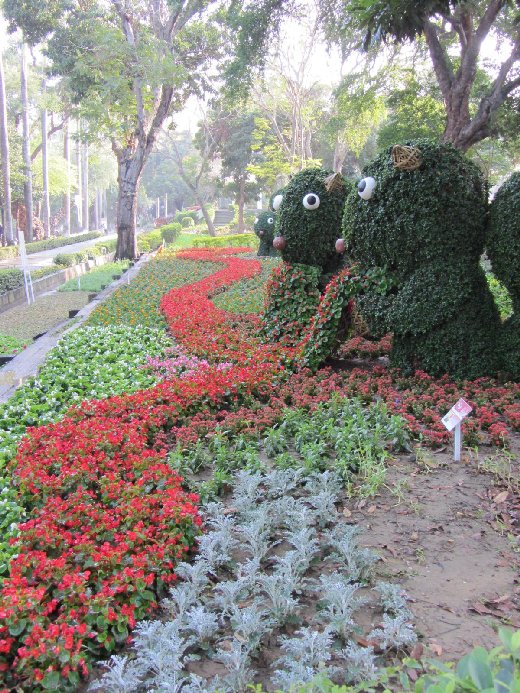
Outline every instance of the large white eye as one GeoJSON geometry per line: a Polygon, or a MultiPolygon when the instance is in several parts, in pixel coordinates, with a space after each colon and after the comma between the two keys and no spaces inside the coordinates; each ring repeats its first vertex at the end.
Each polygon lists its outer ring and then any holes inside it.
{"type": "Polygon", "coordinates": [[[283,195],[281,194],[277,194],[273,199],[272,203],[272,207],[274,211],[278,211],[281,205],[283,200],[283,195]]]}
{"type": "Polygon", "coordinates": [[[318,208],[320,204],[320,200],[319,196],[313,193],[309,193],[304,197],[302,202],[304,207],[309,210],[313,210],[318,208]]]}
{"type": "Polygon", "coordinates": [[[374,190],[376,186],[376,180],[372,177],[366,177],[359,181],[357,187],[359,196],[365,200],[369,200],[372,196],[374,190]]]}
{"type": "Polygon", "coordinates": [[[274,223],[274,219],[273,217],[269,217],[267,220],[267,222],[270,226],[271,225],[274,223]]]}
{"type": "Polygon", "coordinates": [[[254,224],[257,224],[259,220],[259,219],[257,216],[254,221],[254,224]]]}

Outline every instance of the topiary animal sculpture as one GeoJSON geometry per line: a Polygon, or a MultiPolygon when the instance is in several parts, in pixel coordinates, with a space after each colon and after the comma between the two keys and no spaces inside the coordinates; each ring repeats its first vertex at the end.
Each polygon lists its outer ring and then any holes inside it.
{"type": "Polygon", "coordinates": [[[516,380],[520,380],[520,223],[520,172],[515,172],[500,188],[491,204],[489,220],[489,228],[486,245],[494,274],[504,283],[511,295],[514,313],[502,326],[499,343],[502,360],[502,369],[516,380]]]}
{"type": "Polygon", "coordinates": [[[260,256],[278,256],[278,253],[273,246],[276,213],[272,211],[264,211],[258,213],[253,226],[254,232],[260,240],[260,243],[257,255],[260,256]]]}
{"type": "MultiPolygon", "coordinates": [[[[273,244],[279,250],[284,261],[291,264],[296,263],[318,267],[328,279],[339,270],[342,264],[342,258],[335,248],[335,242],[339,234],[344,204],[349,190],[348,185],[341,174],[315,168],[305,170],[294,176],[284,190],[274,197],[273,204],[279,204],[279,213],[276,226],[276,234],[273,244]]],[[[323,289],[326,281],[322,281],[323,289]]]]}
{"type": "Polygon", "coordinates": [[[341,268],[342,260],[335,247],[335,241],[339,235],[343,207],[348,191],[348,187],[341,175],[320,169],[307,169],[296,175],[284,189],[273,196],[271,204],[279,210],[275,228],[276,236],[273,242],[274,247],[281,252],[283,262],[281,267],[274,272],[268,287],[268,297],[264,317],[265,333],[269,338],[289,344],[298,344],[302,338],[318,308],[322,292],[330,279],[341,268]]]}
{"type": "Polygon", "coordinates": [[[346,202],[343,226],[348,255],[360,265],[362,274],[376,270],[385,274],[386,281],[367,289],[356,303],[375,336],[390,332],[394,334],[391,363],[408,371],[420,369],[437,376],[447,373],[455,377],[472,378],[496,373],[499,366],[496,337],[500,328],[499,317],[479,262],[484,247],[487,204],[485,186],[479,169],[451,146],[422,140],[416,143],[384,152],[364,170],[365,176],[346,202]]]}

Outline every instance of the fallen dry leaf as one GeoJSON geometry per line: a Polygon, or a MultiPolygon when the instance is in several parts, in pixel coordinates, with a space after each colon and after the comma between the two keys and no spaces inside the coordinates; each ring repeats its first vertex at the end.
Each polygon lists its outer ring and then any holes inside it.
{"type": "Polygon", "coordinates": [[[418,540],[419,536],[418,532],[414,531],[410,536],[410,538],[413,542],[414,541],[418,540]]]}
{"type": "Polygon", "coordinates": [[[352,517],[352,513],[348,508],[344,508],[343,511],[343,515],[348,518],[352,517]]]}
{"type": "Polygon", "coordinates": [[[509,496],[509,492],[507,491],[502,491],[493,498],[493,502],[496,504],[500,504],[506,501],[509,496]]]}
{"type": "Polygon", "coordinates": [[[374,513],[376,510],[377,509],[375,505],[371,505],[367,510],[367,513],[374,513]]]}
{"type": "Polygon", "coordinates": [[[441,656],[443,651],[443,649],[439,644],[434,642],[430,642],[428,645],[429,649],[437,656],[441,656]]]}

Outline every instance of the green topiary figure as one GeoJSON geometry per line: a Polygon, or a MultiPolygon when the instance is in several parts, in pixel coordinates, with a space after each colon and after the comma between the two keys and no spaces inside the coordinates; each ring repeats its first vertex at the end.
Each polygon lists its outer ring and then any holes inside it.
{"type": "MultiPolygon", "coordinates": [[[[272,196],[271,205],[279,210],[276,222],[276,236],[272,244],[281,252],[283,264],[268,286],[266,311],[264,317],[266,335],[271,339],[294,345],[300,342],[319,306],[322,293],[331,277],[341,269],[342,257],[335,247],[335,242],[340,234],[342,211],[348,188],[341,175],[320,169],[307,169],[296,175],[285,188],[272,196]]],[[[326,342],[333,345],[335,340],[331,339],[326,342]]],[[[340,314],[345,306],[339,305],[340,314]]]]}
{"type": "MultiPolygon", "coordinates": [[[[340,234],[342,212],[349,188],[342,176],[322,169],[313,168],[305,170],[295,176],[279,195],[283,193],[283,198],[280,202],[274,246],[281,251],[282,258],[285,262],[303,264],[320,268],[322,274],[328,279],[340,269],[342,262],[342,255],[336,251],[335,242],[340,234]]],[[[322,281],[323,289],[326,281],[322,281]]]]}
{"type": "Polygon", "coordinates": [[[404,147],[397,146],[382,154],[366,168],[357,190],[350,194],[346,204],[343,225],[349,256],[361,265],[361,272],[382,271],[387,280],[373,289],[368,288],[357,304],[375,336],[394,332],[391,364],[409,371],[420,369],[437,376],[447,373],[455,377],[472,378],[496,373],[499,366],[496,339],[500,326],[499,316],[478,261],[484,248],[487,206],[485,186],[479,169],[451,146],[423,140],[404,147]]]}
{"type": "Polygon", "coordinates": [[[272,211],[263,211],[258,213],[253,226],[254,232],[260,240],[260,243],[257,255],[260,256],[278,256],[278,253],[273,246],[276,213],[272,211]]]}
{"type": "Polygon", "coordinates": [[[502,369],[516,380],[520,380],[520,195],[520,172],[515,172],[501,187],[497,193],[491,205],[489,221],[489,228],[486,245],[494,274],[503,282],[511,295],[514,314],[503,324],[500,340],[500,349],[503,361],[502,369]]]}

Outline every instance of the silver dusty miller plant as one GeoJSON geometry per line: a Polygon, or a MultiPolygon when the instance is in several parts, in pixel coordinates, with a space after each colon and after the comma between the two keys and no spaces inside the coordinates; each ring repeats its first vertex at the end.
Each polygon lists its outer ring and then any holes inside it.
{"type": "MultiPolygon", "coordinates": [[[[254,661],[262,647],[287,623],[300,624],[308,614],[309,598],[318,606],[309,627],[300,628],[293,637],[279,638],[282,654],[275,664],[271,684],[286,690],[312,680],[317,675],[332,678],[339,683],[364,681],[374,677],[376,659],[372,648],[361,648],[349,639],[356,628],[355,615],[364,602],[359,590],[365,588],[377,555],[358,545],[358,528],[338,520],[337,504],[341,487],[340,477],[331,471],[304,475],[301,470],[277,469],[267,474],[247,471],[237,473],[230,509],[222,503],[208,503],[203,510],[207,531],[199,538],[199,553],[193,563],[183,562],[175,568],[179,579],[162,605],[171,621],[142,623],[135,629],[134,656],[111,658],[97,687],[108,693],[150,692],[164,693],[242,693],[254,679],[254,661]],[[227,672],[210,680],[195,674],[198,659],[219,661],[227,672]],[[310,569],[321,560],[320,579],[311,579],[310,569]],[[327,560],[337,563],[332,573],[327,560]]],[[[385,613],[381,625],[368,635],[384,649],[402,647],[415,641],[405,595],[399,587],[381,581],[376,587],[385,613]]],[[[312,433],[301,416],[289,418],[304,445],[315,445],[312,433]]],[[[224,456],[226,447],[220,441],[217,452],[224,456]]]]}

